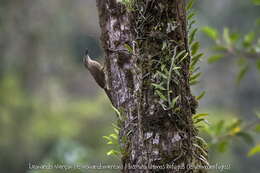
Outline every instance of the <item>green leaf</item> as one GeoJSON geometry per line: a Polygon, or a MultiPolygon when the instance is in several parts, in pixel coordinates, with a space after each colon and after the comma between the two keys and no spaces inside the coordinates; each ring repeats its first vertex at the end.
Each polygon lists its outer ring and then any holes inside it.
{"type": "Polygon", "coordinates": [[[114,150],[111,150],[107,152],[108,157],[109,156],[113,154],[114,152],[114,150]]]}
{"type": "Polygon", "coordinates": [[[116,140],[118,139],[118,136],[115,134],[111,134],[108,136],[116,140]]]}
{"type": "Polygon", "coordinates": [[[198,72],[198,73],[191,76],[190,78],[191,82],[193,80],[195,80],[200,77],[201,73],[202,72],[198,72]]]}
{"type": "Polygon", "coordinates": [[[260,5],[260,0],[251,0],[254,5],[260,5]]]}
{"type": "Polygon", "coordinates": [[[240,36],[238,33],[231,33],[230,35],[230,39],[232,43],[233,43],[237,42],[240,36]]]}
{"type": "Polygon", "coordinates": [[[218,34],[217,30],[211,27],[207,26],[202,28],[202,32],[203,32],[209,37],[213,40],[216,41],[218,38],[218,34]]]}
{"type": "Polygon", "coordinates": [[[187,11],[191,9],[192,8],[195,1],[196,0],[190,0],[187,5],[186,8],[187,11]]]}
{"type": "Polygon", "coordinates": [[[113,129],[115,133],[116,134],[118,135],[119,134],[119,130],[116,128],[113,129]]]}
{"type": "Polygon", "coordinates": [[[177,59],[183,55],[184,53],[185,55],[186,50],[183,50],[181,51],[173,58],[177,59]]]}
{"type": "Polygon", "coordinates": [[[193,143],[193,147],[194,146],[199,149],[202,153],[203,155],[207,156],[208,155],[206,151],[200,146],[197,144],[193,143]]]}
{"type": "Polygon", "coordinates": [[[194,40],[196,34],[198,30],[196,27],[191,33],[189,36],[189,44],[193,44],[192,43],[194,40]]]}
{"type": "Polygon", "coordinates": [[[165,101],[167,101],[167,98],[158,90],[155,91],[160,98],[165,101]]]}
{"type": "Polygon", "coordinates": [[[124,44],[124,47],[129,51],[127,52],[133,53],[133,50],[131,46],[127,44],[124,44]]]}
{"type": "Polygon", "coordinates": [[[178,99],[179,99],[179,96],[178,96],[173,99],[171,104],[172,108],[174,108],[176,104],[178,99]]]}
{"type": "Polygon", "coordinates": [[[246,48],[251,46],[253,42],[255,37],[255,33],[253,32],[251,32],[247,34],[244,36],[243,44],[245,48],[246,46],[246,48]]]}
{"type": "Polygon", "coordinates": [[[193,68],[201,58],[204,54],[202,53],[199,54],[192,57],[191,68],[193,68]]]}
{"type": "Polygon", "coordinates": [[[114,142],[110,141],[106,143],[109,145],[113,145],[113,143],[114,142]]]}
{"type": "MultiPolygon", "coordinates": [[[[160,66],[161,71],[164,71],[165,68],[166,70],[166,65],[165,64],[161,64],[161,68],[160,66]]],[[[156,71],[159,72],[160,72],[160,71],[156,71]]]]}
{"type": "Polygon", "coordinates": [[[197,21],[193,20],[189,22],[188,29],[189,31],[192,27],[192,25],[196,23],[196,22],[197,21]]]}
{"type": "Polygon", "coordinates": [[[196,42],[192,44],[191,47],[191,55],[195,55],[198,51],[200,47],[200,43],[198,42],[196,42]]]}
{"type": "Polygon", "coordinates": [[[200,113],[202,114],[197,114],[193,116],[194,121],[196,119],[203,118],[209,115],[208,113],[200,113]]]}
{"type": "Polygon", "coordinates": [[[153,83],[151,85],[155,87],[155,89],[166,90],[162,85],[153,83]]]}
{"type": "Polygon", "coordinates": [[[195,85],[200,81],[195,80],[191,80],[189,83],[189,85],[192,85],[190,86],[195,85]]]}
{"type": "MultiPolygon", "coordinates": [[[[184,59],[188,57],[189,54],[187,52],[180,60],[178,63],[181,63],[184,59]]],[[[179,68],[180,70],[180,67],[179,68]]]]}
{"type": "Polygon", "coordinates": [[[225,56],[222,54],[216,54],[218,55],[214,55],[208,58],[208,63],[213,63],[223,58],[225,56]]]}
{"type": "Polygon", "coordinates": [[[121,121],[122,117],[120,111],[112,105],[111,106],[114,111],[115,111],[121,121]]]}
{"type": "Polygon", "coordinates": [[[114,155],[119,155],[120,153],[120,152],[113,149],[107,152],[108,157],[109,156],[114,155]]]}
{"type": "Polygon", "coordinates": [[[225,27],[223,31],[223,38],[227,45],[230,46],[232,42],[230,34],[229,29],[225,27]]]}
{"type": "Polygon", "coordinates": [[[200,155],[198,159],[204,163],[204,165],[210,166],[209,165],[209,164],[206,158],[202,155],[200,155]]]}
{"type": "Polygon", "coordinates": [[[248,153],[248,155],[249,157],[254,155],[260,152],[260,144],[258,145],[257,145],[251,149],[248,153]]]}
{"type": "Polygon", "coordinates": [[[168,79],[168,77],[163,73],[159,71],[156,71],[156,73],[165,79],[168,79]]]}
{"type": "MultiPolygon", "coordinates": [[[[174,72],[178,75],[176,76],[180,76],[180,74],[178,70],[175,70],[175,68],[173,68],[174,72]]],[[[173,81],[176,83],[179,81],[175,80],[173,81]]]]}
{"type": "Polygon", "coordinates": [[[181,67],[173,67],[172,71],[173,70],[175,71],[181,69],[181,67]]]}
{"type": "Polygon", "coordinates": [[[249,66],[248,65],[244,65],[246,66],[241,67],[236,79],[236,81],[239,85],[240,82],[243,78],[248,70],[249,70],[249,66]]]}
{"type": "Polygon", "coordinates": [[[204,121],[205,123],[205,119],[204,118],[200,118],[195,120],[194,119],[194,124],[198,124],[200,122],[204,121]]]}
{"type": "Polygon", "coordinates": [[[113,128],[119,130],[120,130],[120,127],[117,127],[119,126],[113,123],[112,124],[113,128]]]}
{"type": "Polygon", "coordinates": [[[202,137],[196,136],[195,137],[202,145],[207,146],[208,146],[208,144],[202,137]]]}
{"type": "Polygon", "coordinates": [[[191,20],[196,14],[193,12],[189,13],[189,14],[187,18],[187,20],[191,20]]]}
{"type": "Polygon", "coordinates": [[[103,138],[109,141],[111,141],[110,137],[106,136],[102,136],[103,138]]]}
{"type": "Polygon", "coordinates": [[[256,126],[254,130],[257,132],[260,132],[260,124],[259,124],[257,125],[256,126]]]}
{"type": "Polygon", "coordinates": [[[204,90],[200,95],[196,97],[196,100],[200,100],[201,99],[205,96],[206,92],[204,90]]]}

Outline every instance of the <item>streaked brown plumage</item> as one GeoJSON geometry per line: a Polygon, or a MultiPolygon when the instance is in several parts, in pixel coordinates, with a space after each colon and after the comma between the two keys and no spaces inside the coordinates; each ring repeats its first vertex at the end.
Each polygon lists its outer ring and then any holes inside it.
{"type": "Polygon", "coordinates": [[[91,59],[88,54],[88,50],[86,50],[85,55],[83,59],[83,62],[85,66],[90,72],[93,77],[99,86],[104,89],[105,87],[105,75],[104,70],[100,63],[98,63],[98,62],[91,59]]]}

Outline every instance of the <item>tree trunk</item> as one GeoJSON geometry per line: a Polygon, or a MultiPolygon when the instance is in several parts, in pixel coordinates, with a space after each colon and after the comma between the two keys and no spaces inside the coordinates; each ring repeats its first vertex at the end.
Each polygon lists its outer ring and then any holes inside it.
{"type": "Polygon", "coordinates": [[[206,157],[208,156],[202,154],[196,140],[197,130],[193,125],[192,116],[195,112],[197,106],[197,102],[191,93],[189,84],[190,80],[190,58],[186,22],[185,0],[127,0],[123,1],[115,0],[97,0],[97,5],[99,13],[100,24],[102,32],[101,40],[105,51],[105,61],[104,70],[106,78],[106,84],[105,89],[112,103],[120,112],[119,119],[120,134],[119,134],[122,157],[123,172],[205,172],[205,169],[192,169],[191,166],[202,166],[207,164],[206,157]]]}

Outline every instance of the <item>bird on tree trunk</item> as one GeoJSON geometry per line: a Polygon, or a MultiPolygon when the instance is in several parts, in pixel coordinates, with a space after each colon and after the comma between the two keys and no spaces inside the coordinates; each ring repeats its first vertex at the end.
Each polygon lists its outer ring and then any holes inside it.
{"type": "Polygon", "coordinates": [[[85,66],[89,71],[99,86],[103,89],[105,89],[105,75],[103,66],[98,62],[94,60],[91,59],[88,53],[88,49],[86,49],[85,54],[83,60],[83,62],[85,66]]]}

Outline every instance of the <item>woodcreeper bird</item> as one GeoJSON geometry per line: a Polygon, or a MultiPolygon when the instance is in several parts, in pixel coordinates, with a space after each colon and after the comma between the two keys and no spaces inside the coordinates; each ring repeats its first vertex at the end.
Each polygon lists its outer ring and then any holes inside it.
{"type": "Polygon", "coordinates": [[[85,54],[83,60],[83,62],[85,66],[89,71],[99,86],[104,89],[105,87],[105,76],[104,69],[101,64],[96,61],[92,60],[89,55],[88,53],[88,49],[86,49],[85,54]]]}

